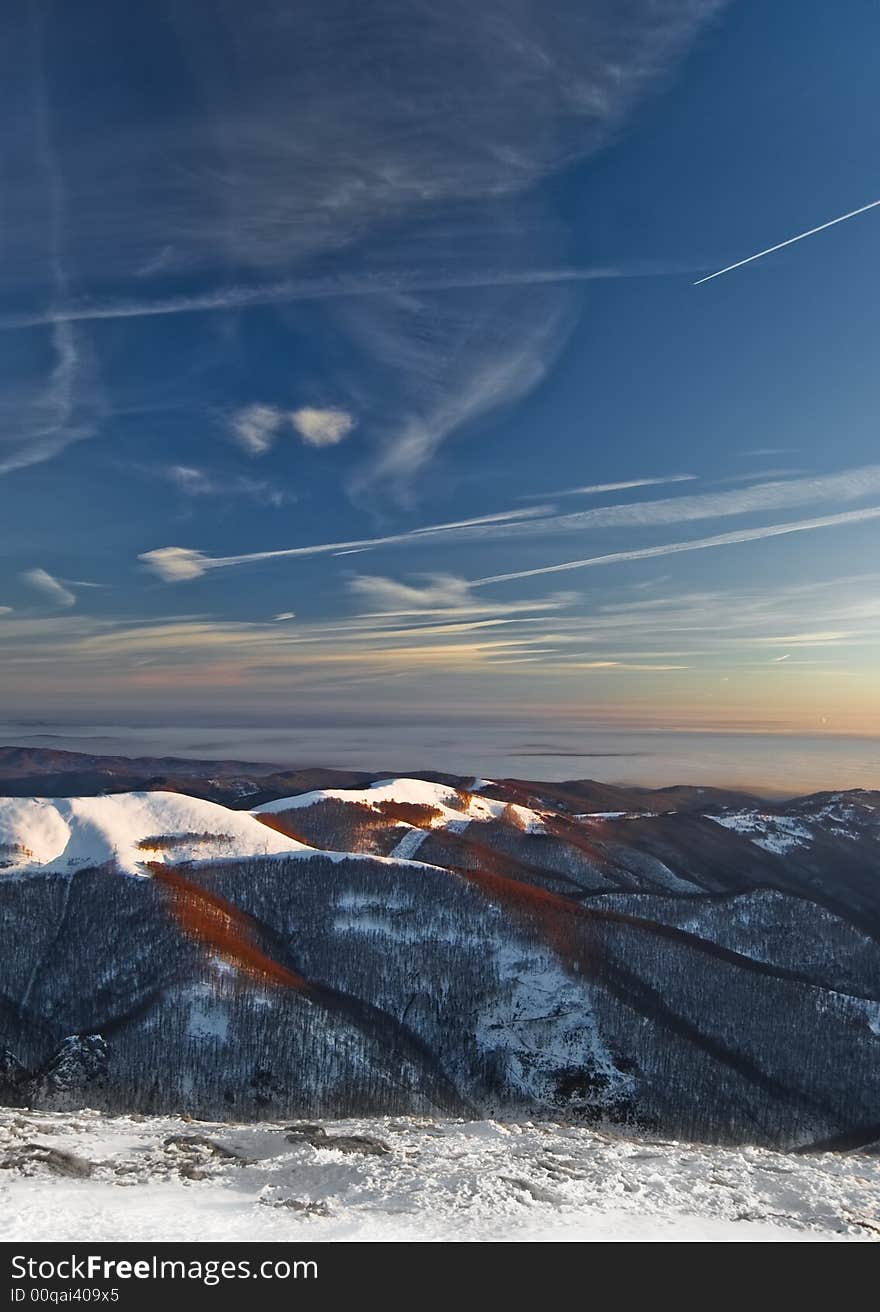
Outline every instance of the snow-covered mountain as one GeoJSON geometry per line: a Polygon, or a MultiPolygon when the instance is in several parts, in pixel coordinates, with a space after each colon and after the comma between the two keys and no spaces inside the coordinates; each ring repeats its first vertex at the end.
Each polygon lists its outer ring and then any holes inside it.
{"type": "Polygon", "coordinates": [[[177,863],[298,851],[304,846],[269,829],[249,814],[177,793],[149,792],[65,799],[0,798],[0,870],[22,873],[41,871],[60,873],[112,863],[125,873],[142,873],[146,862],[177,863]]]}
{"type": "Polygon", "coordinates": [[[632,1124],[680,1137],[786,1146],[866,1146],[880,1139],[880,796],[869,793],[829,794],[777,804],[700,789],[620,790],[598,784],[401,778],[281,792],[248,810],[166,790],[59,799],[0,797],[0,1101],[243,1119],[380,1114],[541,1115],[632,1124]]]}

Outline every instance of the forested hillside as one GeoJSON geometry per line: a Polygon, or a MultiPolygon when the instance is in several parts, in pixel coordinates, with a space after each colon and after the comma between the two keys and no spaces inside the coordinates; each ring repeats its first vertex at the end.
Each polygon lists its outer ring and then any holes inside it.
{"type": "Polygon", "coordinates": [[[632,1124],[683,1138],[803,1147],[813,1144],[865,1146],[880,1138],[880,797],[866,793],[825,795],[777,805],[706,795],[698,810],[695,790],[627,796],[621,809],[579,810],[590,785],[392,780],[371,786],[287,795],[245,812],[167,792],[49,801],[0,800],[0,837],[6,852],[0,883],[0,1102],[64,1109],[83,1106],[239,1120],[386,1113],[547,1117],[632,1124]]]}

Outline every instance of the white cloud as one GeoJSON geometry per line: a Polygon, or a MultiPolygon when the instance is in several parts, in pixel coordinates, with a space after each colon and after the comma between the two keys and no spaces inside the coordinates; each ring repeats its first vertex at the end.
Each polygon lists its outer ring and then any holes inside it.
{"type": "Polygon", "coordinates": [[[253,403],[238,411],[230,420],[230,426],[234,437],[244,450],[254,455],[264,454],[272,447],[283,422],[284,416],[282,411],[276,407],[260,403],[253,403]]]}
{"type": "Polygon", "coordinates": [[[427,583],[420,588],[383,577],[370,577],[365,582],[358,580],[349,585],[351,590],[365,598],[377,609],[358,612],[357,621],[386,629],[401,622],[423,624],[430,617],[443,621],[464,621],[494,618],[532,623],[538,616],[567,609],[579,598],[572,592],[555,592],[540,600],[534,599],[526,601],[487,599],[485,595],[473,594],[468,580],[446,575],[429,575],[427,583]]]}
{"type": "Polygon", "coordinates": [[[243,475],[183,465],[149,467],[148,471],[172,483],[185,495],[196,497],[210,496],[225,497],[243,496],[264,504],[278,507],[293,499],[290,494],[273,486],[269,481],[253,479],[243,475]]]}
{"type": "Polygon", "coordinates": [[[470,586],[466,580],[447,574],[433,574],[426,576],[428,582],[420,588],[380,576],[358,576],[349,582],[349,590],[362,597],[380,610],[408,613],[466,606],[472,602],[470,586]]]}
{"type": "Polygon", "coordinates": [[[242,448],[252,455],[263,455],[272,448],[284,424],[289,422],[305,443],[315,447],[334,446],[347,437],[355,427],[356,421],[350,413],[342,409],[305,407],[286,413],[281,407],[263,403],[252,403],[231,416],[230,425],[234,438],[242,448]]]}
{"type": "Polygon", "coordinates": [[[212,557],[197,550],[174,546],[157,549],[138,555],[149,570],[165,581],[175,582],[199,577],[208,570],[283,558],[293,558],[325,554],[341,555],[352,554],[377,546],[406,544],[448,534],[466,533],[486,525],[502,525],[508,522],[515,522],[546,513],[546,505],[530,509],[517,509],[443,524],[427,526],[387,536],[353,541],[315,544],[292,548],[258,552],[222,557],[212,557]]]}
{"type": "Polygon", "coordinates": [[[203,470],[193,467],[178,465],[157,468],[156,473],[176,484],[182,491],[192,495],[210,495],[218,492],[218,486],[203,470]]]}
{"type": "Polygon", "coordinates": [[[622,672],[667,672],[687,670],[692,667],[682,664],[662,664],[646,662],[630,663],[615,660],[607,661],[602,660],[583,662],[568,662],[563,660],[555,663],[553,669],[558,670],[576,670],[580,671],[610,669],[622,672]]]}
{"type": "Polygon", "coordinates": [[[288,611],[286,612],[282,612],[274,616],[274,621],[279,622],[288,621],[296,618],[296,613],[288,611]]]}
{"type": "Polygon", "coordinates": [[[207,568],[211,568],[213,561],[203,553],[186,548],[170,546],[143,553],[139,557],[150,571],[166,582],[176,582],[193,580],[202,576],[207,568]]]}
{"type": "Polygon", "coordinates": [[[53,603],[65,607],[73,607],[76,602],[76,596],[57,579],[44,569],[40,568],[35,568],[24,572],[21,576],[22,580],[29,586],[42,593],[53,603]]]}
{"type": "Polygon", "coordinates": [[[290,414],[291,423],[306,444],[315,447],[323,447],[336,445],[347,437],[356,425],[352,415],[342,409],[302,407],[290,414]]]}
{"type": "MultiPolygon", "coordinates": [[[[821,630],[797,633],[755,638],[754,642],[775,646],[812,646],[837,645],[846,640],[859,636],[852,631],[821,630]]],[[[781,657],[777,659],[784,660],[788,657],[781,657]]]]}
{"type": "Polygon", "coordinates": [[[679,474],[661,477],[637,479],[569,488],[531,495],[522,499],[526,500],[543,499],[547,497],[561,497],[585,495],[595,495],[630,489],[696,480],[697,476],[692,474],[679,474]]]}

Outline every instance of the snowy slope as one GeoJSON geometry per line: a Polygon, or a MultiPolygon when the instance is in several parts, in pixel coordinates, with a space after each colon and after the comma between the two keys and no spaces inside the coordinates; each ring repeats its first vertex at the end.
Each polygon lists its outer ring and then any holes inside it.
{"type": "Polygon", "coordinates": [[[376,808],[383,803],[402,803],[433,808],[440,813],[431,821],[431,827],[459,826],[470,821],[488,821],[498,819],[507,809],[526,832],[542,832],[543,826],[541,814],[529,808],[459,790],[447,785],[411,778],[394,778],[380,781],[364,789],[334,789],[320,790],[271,801],[255,808],[252,814],[279,813],[311,807],[330,800],[376,808]]]}
{"type": "Polygon", "coordinates": [[[169,792],[149,792],[66,799],[0,798],[0,857],[3,873],[68,872],[113,861],[126,873],[143,873],[146,861],[169,863],[224,859],[308,850],[303,845],[266,827],[246,812],[234,811],[214,803],[169,792]],[[157,838],[165,841],[151,845],[157,838]]]}
{"type": "MultiPolygon", "coordinates": [[[[397,825],[396,846],[385,850],[396,859],[413,859],[429,830],[459,834],[474,824],[487,826],[500,820],[529,839],[554,833],[555,813],[418,778],[393,778],[359,789],[324,789],[275,799],[246,812],[174,792],[138,792],[71,798],[0,797],[0,873],[65,872],[114,861],[126,872],[142,872],[144,861],[184,862],[312,851],[309,846],[275,830],[263,820],[332,803],[352,805],[352,813],[373,818],[378,826],[397,825]],[[405,807],[425,808],[423,815],[406,815],[405,807]],[[167,840],[150,850],[148,839],[167,840]]],[[[704,818],[774,855],[786,857],[810,846],[822,835],[835,840],[877,835],[877,810],[869,798],[831,795],[801,800],[790,815],[758,811],[738,811],[709,815],[704,818]]],[[[596,812],[570,817],[587,832],[625,820],[658,819],[655,812],[596,812]]]]}
{"type": "Polygon", "coordinates": [[[845,794],[821,794],[796,800],[789,806],[787,814],[754,810],[740,810],[706,817],[725,828],[740,834],[766,851],[784,856],[798,848],[809,848],[822,835],[854,841],[861,835],[877,836],[880,831],[880,817],[874,794],[860,790],[845,794]]]}
{"type": "Polygon", "coordinates": [[[800,846],[808,845],[812,842],[813,834],[806,824],[791,817],[765,814],[757,812],[739,812],[734,814],[707,816],[718,825],[747,837],[757,846],[771,853],[783,855],[800,846]]]}
{"type": "Polygon", "coordinates": [[[533,788],[493,784],[494,797],[441,783],[400,777],[368,786],[286,795],[249,813],[168,791],[53,800],[0,798],[0,1101],[58,1111],[87,1104],[110,1111],[187,1111],[211,1119],[234,1114],[242,1121],[333,1115],[551,1115],[639,1124],[684,1139],[857,1147],[877,1139],[880,898],[876,877],[878,796],[822,794],[775,811],[768,803],[709,815],[663,811],[587,814],[580,796],[549,800],[533,788]],[[185,881],[111,877],[112,869],[144,875],[153,861],[185,866],[186,900],[168,892],[185,881]]]}
{"type": "Polygon", "coordinates": [[[764,1242],[877,1240],[880,1166],[877,1157],[831,1154],[792,1158],[748,1146],[739,1150],[621,1137],[563,1124],[373,1118],[326,1124],[323,1140],[305,1141],[281,1124],[193,1124],[172,1117],[106,1118],[92,1111],[56,1115],[0,1111],[0,1240],[186,1241],[607,1241],[764,1242]],[[342,1151],[332,1145],[337,1135],[363,1135],[380,1145],[378,1152],[342,1151]],[[71,1179],[49,1160],[51,1150],[74,1155],[83,1176],[71,1179]]]}

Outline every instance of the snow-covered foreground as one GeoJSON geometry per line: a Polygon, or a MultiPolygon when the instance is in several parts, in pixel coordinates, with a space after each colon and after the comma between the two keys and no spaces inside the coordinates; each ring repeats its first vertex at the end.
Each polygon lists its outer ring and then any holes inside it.
{"type": "Polygon", "coordinates": [[[583,1128],[546,1123],[522,1124],[378,1118],[304,1126],[211,1124],[171,1118],[109,1118],[90,1110],[67,1115],[0,1109],[0,1240],[377,1241],[410,1240],[449,1241],[793,1241],[876,1240],[880,1234],[880,1158],[857,1155],[786,1156],[755,1148],[727,1149],[619,1137],[583,1128]]]}

